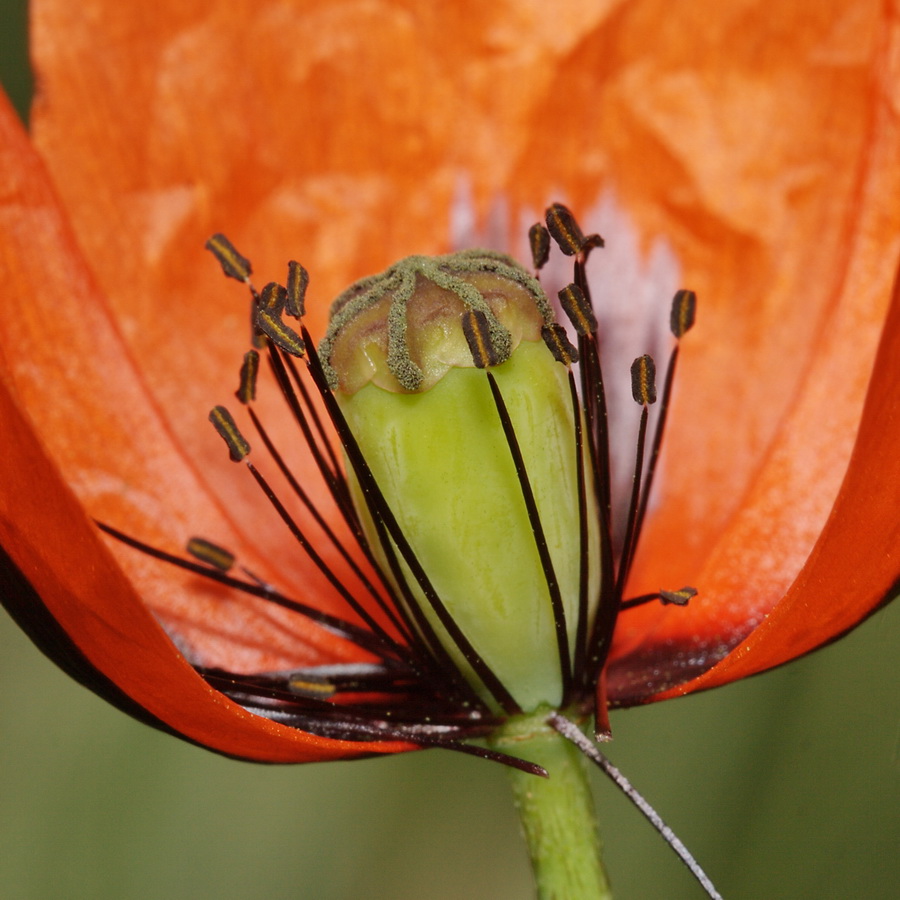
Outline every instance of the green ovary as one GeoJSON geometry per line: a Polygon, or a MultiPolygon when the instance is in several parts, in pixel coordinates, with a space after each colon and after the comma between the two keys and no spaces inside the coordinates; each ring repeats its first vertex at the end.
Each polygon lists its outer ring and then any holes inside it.
{"type": "MultiPolygon", "coordinates": [[[[549,591],[510,452],[484,370],[454,367],[434,386],[423,393],[391,393],[370,383],[349,397],[337,391],[341,407],[382,492],[437,593],[472,645],[526,712],[542,704],[560,705],[562,690],[560,660],[549,591]]],[[[574,420],[566,367],[556,362],[543,343],[523,341],[505,364],[492,369],[507,406],[522,453],[559,584],[567,619],[570,653],[574,654],[578,602],[580,547],[574,420]]],[[[596,507],[592,481],[587,473],[589,594],[592,618],[600,577],[596,507]]],[[[490,696],[438,622],[430,606],[404,565],[413,592],[458,667],[488,701],[490,696]]],[[[373,548],[379,545],[357,483],[351,478],[356,503],[373,548]]]]}

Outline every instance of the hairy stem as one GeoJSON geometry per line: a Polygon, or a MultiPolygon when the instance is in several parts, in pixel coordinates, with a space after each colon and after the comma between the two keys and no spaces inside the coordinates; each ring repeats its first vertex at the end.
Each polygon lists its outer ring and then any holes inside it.
{"type": "Polygon", "coordinates": [[[601,846],[585,763],[577,748],[546,724],[548,710],[539,710],[534,713],[513,718],[492,738],[491,744],[504,752],[538,763],[550,774],[547,779],[509,769],[516,807],[519,813],[535,876],[538,900],[610,900],[611,893],[601,858],[601,846]]]}

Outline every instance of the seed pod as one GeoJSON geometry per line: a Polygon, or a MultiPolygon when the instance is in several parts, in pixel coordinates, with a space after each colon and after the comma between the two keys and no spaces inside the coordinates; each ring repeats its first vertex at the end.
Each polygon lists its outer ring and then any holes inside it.
{"type": "MultiPolygon", "coordinates": [[[[470,253],[432,259],[417,258],[352,288],[335,304],[331,328],[321,351],[332,367],[338,403],[384,498],[438,597],[467,640],[524,710],[560,702],[563,689],[558,619],[577,620],[582,547],[579,530],[579,500],[574,413],[567,366],[559,365],[541,333],[553,323],[549,305],[535,280],[506,258],[470,253]],[[417,370],[419,382],[404,385],[400,378],[417,370]],[[404,353],[390,354],[390,341],[404,342],[404,353]],[[532,491],[535,513],[529,513],[525,489],[532,491]],[[535,535],[539,531],[545,544],[543,556],[535,535]],[[514,433],[515,452],[503,424],[514,433]],[[355,303],[355,316],[346,312],[355,303]]],[[[403,564],[412,594],[440,641],[479,692],[491,703],[482,678],[442,624],[425,591],[403,564]]],[[[599,585],[599,545],[590,476],[587,472],[589,596],[596,599],[599,585]]],[[[351,490],[369,541],[386,570],[390,571],[364,491],[351,472],[351,490]]],[[[569,657],[574,653],[575,627],[562,640],[569,657]]]]}

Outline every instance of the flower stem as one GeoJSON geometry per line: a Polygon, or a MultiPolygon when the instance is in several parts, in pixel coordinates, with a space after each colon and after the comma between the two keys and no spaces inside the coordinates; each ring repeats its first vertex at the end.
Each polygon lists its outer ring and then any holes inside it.
{"type": "Polygon", "coordinates": [[[611,900],[611,893],[601,857],[601,847],[592,797],[588,782],[585,763],[577,748],[545,723],[550,709],[512,718],[492,737],[491,744],[505,752],[536,763],[546,769],[550,777],[546,779],[509,768],[509,773],[536,880],[538,900],[611,900]]]}

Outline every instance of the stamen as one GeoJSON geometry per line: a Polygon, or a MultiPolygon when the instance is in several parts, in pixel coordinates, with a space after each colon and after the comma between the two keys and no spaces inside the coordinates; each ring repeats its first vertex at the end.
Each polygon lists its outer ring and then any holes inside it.
{"type": "Polygon", "coordinates": [[[538,273],[547,262],[549,256],[550,242],[550,236],[546,227],[540,223],[536,223],[529,228],[528,235],[534,270],[538,273]]]}
{"type": "Polygon", "coordinates": [[[597,328],[597,322],[591,305],[581,288],[573,283],[571,283],[558,292],[558,296],[564,311],[580,336],[596,333],[597,328]]]}
{"type": "Polygon", "coordinates": [[[211,236],[205,244],[205,248],[211,251],[216,258],[226,276],[248,284],[252,269],[250,261],[239,253],[225,235],[218,233],[211,236]]]}
{"type": "Polygon", "coordinates": [[[235,560],[234,554],[218,545],[203,538],[194,537],[189,539],[186,545],[187,552],[196,558],[223,572],[227,572],[234,566],[235,560]]]}
{"type": "Polygon", "coordinates": [[[209,415],[209,419],[217,432],[229,448],[231,461],[240,462],[250,453],[250,446],[241,433],[229,411],[224,406],[215,406],[209,415]]]}
{"type": "Polygon", "coordinates": [[[463,312],[461,319],[462,329],[476,367],[482,369],[499,364],[500,358],[491,341],[491,329],[486,315],[479,310],[468,309],[463,312]]]}
{"type": "Polygon", "coordinates": [[[577,349],[571,343],[564,328],[555,323],[541,327],[541,335],[545,343],[556,360],[566,366],[570,366],[578,361],[579,357],[577,349]]]}
{"type": "Polygon", "coordinates": [[[257,313],[257,323],[261,331],[277,346],[289,354],[300,357],[305,354],[305,344],[298,334],[281,319],[280,314],[262,306],[257,313]]]}
{"type": "Polygon", "coordinates": [[[621,610],[628,610],[651,602],[658,601],[663,605],[671,605],[686,606],[691,598],[697,595],[697,589],[688,586],[675,591],[661,590],[657,592],[637,596],[623,601],[621,605],[621,610]]]}
{"type": "Polygon", "coordinates": [[[259,365],[259,353],[255,350],[250,350],[244,355],[240,373],[240,382],[239,387],[235,393],[236,398],[243,404],[248,404],[256,399],[256,388],[259,365]]]}
{"type": "Polygon", "coordinates": [[[616,609],[620,607],[625,584],[630,570],[637,539],[636,524],[640,501],[644,455],[649,405],[656,402],[655,365],[651,357],[645,354],[634,361],[632,365],[632,388],[634,401],[642,405],[636,452],[632,489],[628,507],[628,515],[616,586],[616,609]]]}
{"type": "Polygon", "coordinates": [[[142,542],[100,521],[96,521],[97,527],[119,541],[149,556],[223,585],[262,599],[299,614],[330,633],[348,641],[384,659],[403,659],[404,655],[397,655],[398,645],[390,645],[364,628],[287,597],[265,585],[245,581],[203,564],[192,562],[142,542]]]}
{"type": "Polygon", "coordinates": [[[286,312],[291,316],[298,319],[305,315],[305,296],[309,281],[308,271],[299,263],[291,260],[288,264],[288,275],[286,289],[286,312]]]}
{"type": "Polygon", "coordinates": [[[696,293],[691,290],[681,289],[673,296],[670,318],[671,331],[678,340],[671,354],[668,362],[652,445],[635,525],[635,550],[641,533],[648,506],[665,430],[680,345],[680,338],[694,325],[696,306],[696,293]]]}
{"type": "MultiPolygon", "coordinates": [[[[583,407],[586,423],[587,444],[598,511],[598,525],[600,544],[600,588],[595,618],[587,645],[588,649],[582,676],[584,688],[596,684],[599,690],[604,683],[603,662],[611,641],[611,629],[615,620],[612,612],[617,604],[615,593],[615,572],[611,525],[612,512],[611,499],[610,455],[607,408],[597,340],[594,334],[580,334],[578,340],[580,360],[579,372],[583,407]]],[[[598,721],[606,715],[605,700],[596,704],[598,721]]],[[[576,262],[576,278],[583,274],[583,267],[576,262]]],[[[585,301],[590,306],[589,296],[582,291],[585,301]]]]}

